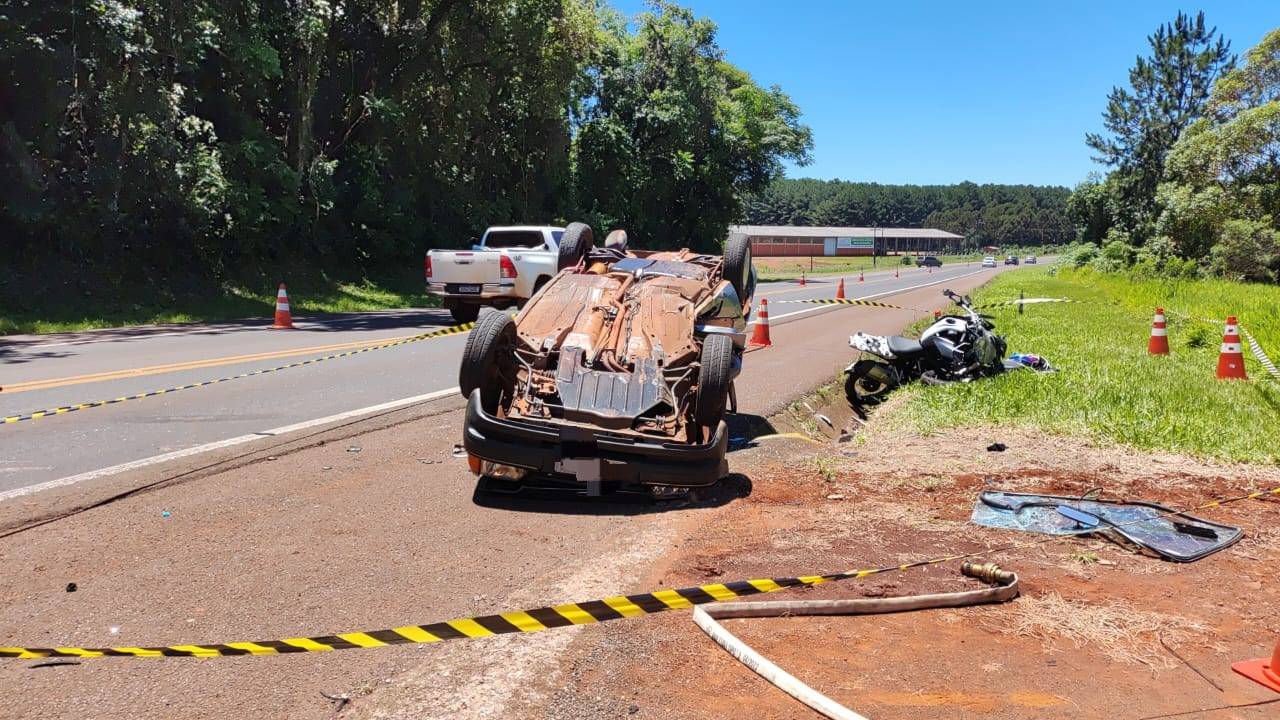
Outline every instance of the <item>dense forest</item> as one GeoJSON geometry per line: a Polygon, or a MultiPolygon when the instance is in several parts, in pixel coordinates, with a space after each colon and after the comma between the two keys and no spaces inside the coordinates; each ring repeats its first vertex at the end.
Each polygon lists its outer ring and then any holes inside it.
{"type": "Polygon", "coordinates": [[[1149,55],[1139,58],[1128,73],[1129,85],[1112,89],[1103,114],[1104,132],[1088,134],[1085,141],[1110,172],[1084,180],[1071,195],[1067,209],[1082,241],[1087,243],[1076,262],[1106,269],[1134,268],[1144,273],[1177,277],[1193,277],[1209,274],[1237,280],[1280,281],[1280,29],[1271,31],[1241,59],[1231,53],[1229,42],[1205,22],[1203,13],[1193,16],[1181,14],[1148,37],[1149,55]]]}
{"type": "Polygon", "coordinates": [[[1,297],[55,273],[71,275],[89,295],[102,282],[163,283],[186,277],[209,283],[303,264],[356,274],[378,268],[415,266],[428,246],[460,246],[489,224],[588,220],[599,226],[625,226],[639,243],[718,247],[727,224],[741,216],[741,194],[763,190],[788,161],[806,163],[812,142],[795,106],[779,88],[763,88],[724,58],[713,23],[665,1],[628,20],[596,0],[12,0],[0,15],[0,220],[1,297]]]}
{"type": "Polygon", "coordinates": [[[989,244],[1031,245],[1065,243],[1073,239],[1074,229],[1065,212],[1069,190],[1064,187],[962,183],[951,185],[892,185],[834,180],[781,179],[747,199],[745,220],[749,224],[772,225],[815,225],[869,227],[925,227],[941,229],[965,236],[971,247],[989,244]]]}

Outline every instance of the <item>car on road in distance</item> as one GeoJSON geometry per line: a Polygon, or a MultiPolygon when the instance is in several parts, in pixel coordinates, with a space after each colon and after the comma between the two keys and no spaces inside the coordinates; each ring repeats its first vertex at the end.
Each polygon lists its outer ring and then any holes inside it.
{"type": "Polygon", "coordinates": [[[756,282],[747,238],[730,238],[721,256],[688,251],[629,251],[624,231],[613,231],[603,247],[595,247],[591,227],[575,222],[566,229],[558,254],[561,271],[513,318],[497,311],[483,315],[468,339],[460,366],[459,387],[467,402],[462,443],[483,489],[518,493],[527,477],[596,495],[612,489],[639,488],[657,496],[713,484],[726,474],[727,427],[724,421],[746,345],[746,323],[756,282]]]}
{"type": "Polygon", "coordinates": [[[918,262],[918,267],[942,267],[942,261],[935,256],[923,256],[918,262]]]}
{"type": "Polygon", "coordinates": [[[1026,264],[1037,264],[1037,256],[1033,255],[1029,255],[1024,258],[1023,262],[1026,264]]]}
{"type": "Polygon", "coordinates": [[[1015,255],[1010,255],[1005,258],[1004,263],[1006,265],[1018,265],[1019,263],[1018,257],[1015,255]]]}
{"type": "Polygon", "coordinates": [[[431,250],[425,256],[425,277],[428,294],[440,297],[456,323],[475,322],[482,306],[505,308],[527,300],[558,271],[557,262],[559,243],[565,228],[547,226],[489,227],[471,250],[431,250]]]}
{"type": "Polygon", "coordinates": [[[994,256],[986,256],[982,258],[981,266],[985,268],[993,268],[997,266],[996,260],[994,256]]]}

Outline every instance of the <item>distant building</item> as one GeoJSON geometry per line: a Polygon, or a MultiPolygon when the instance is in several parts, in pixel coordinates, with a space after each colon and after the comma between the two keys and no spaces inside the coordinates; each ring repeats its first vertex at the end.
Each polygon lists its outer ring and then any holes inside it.
{"type": "Polygon", "coordinates": [[[758,257],[777,256],[850,256],[891,255],[905,253],[925,253],[938,254],[959,251],[964,237],[937,229],[907,228],[770,226],[729,226],[730,237],[745,236],[750,240],[753,255],[758,257]]]}

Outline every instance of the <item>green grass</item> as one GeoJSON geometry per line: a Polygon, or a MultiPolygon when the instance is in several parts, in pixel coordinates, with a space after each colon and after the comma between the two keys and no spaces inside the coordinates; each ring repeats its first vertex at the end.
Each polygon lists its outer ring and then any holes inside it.
{"type": "MultiPolygon", "coordinates": [[[[38,334],[147,324],[209,322],[273,316],[276,298],[276,286],[265,283],[260,287],[248,287],[242,283],[230,283],[216,289],[185,293],[138,288],[113,292],[106,298],[93,296],[75,297],[73,293],[52,293],[24,307],[6,311],[0,318],[0,334],[38,334]]],[[[407,272],[356,281],[336,280],[321,274],[292,278],[288,283],[291,311],[295,315],[354,312],[413,307],[438,307],[439,301],[426,295],[420,272],[407,272]]]]}
{"type": "Polygon", "coordinates": [[[1064,270],[1055,275],[1044,268],[1003,274],[974,295],[978,303],[1016,298],[1021,290],[1028,297],[1066,297],[1094,303],[1028,305],[1020,316],[1015,308],[990,310],[996,317],[997,330],[1009,340],[1009,351],[1043,354],[1060,371],[1053,374],[1018,372],[971,384],[937,387],[913,386],[903,391],[910,397],[886,421],[926,433],[943,427],[1009,425],[1037,428],[1053,434],[1080,435],[1142,449],[1162,449],[1215,458],[1280,464],[1280,384],[1270,379],[1245,347],[1248,382],[1221,381],[1214,379],[1223,319],[1233,313],[1275,360],[1280,352],[1280,287],[1211,280],[1197,281],[1136,280],[1124,275],[1064,270]],[[1150,357],[1145,350],[1155,306],[1163,305],[1169,317],[1170,357],[1150,357]]]}

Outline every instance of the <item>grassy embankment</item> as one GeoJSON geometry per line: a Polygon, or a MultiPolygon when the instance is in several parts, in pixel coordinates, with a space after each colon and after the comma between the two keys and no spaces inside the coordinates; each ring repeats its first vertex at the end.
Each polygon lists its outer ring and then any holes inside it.
{"type": "MultiPolygon", "coordinates": [[[[74,292],[48,293],[30,301],[26,307],[7,307],[0,311],[0,334],[69,332],[87,329],[161,323],[214,322],[256,317],[267,318],[273,316],[276,298],[276,287],[265,282],[250,288],[245,283],[230,283],[214,290],[178,292],[145,288],[97,292],[87,297],[77,297],[74,292]]],[[[420,270],[356,281],[337,280],[320,273],[288,278],[291,312],[296,315],[366,311],[399,308],[437,306],[439,301],[426,295],[420,270]]]]}
{"type": "Polygon", "coordinates": [[[1014,373],[978,383],[941,387],[914,386],[904,391],[911,401],[901,405],[885,420],[923,433],[946,427],[1008,424],[1036,428],[1055,434],[1081,435],[1137,448],[1173,450],[1200,456],[1280,464],[1280,384],[1268,378],[1245,346],[1249,382],[1228,382],[1214,379],[1224,317],[1234,313],[1274,360],[1280,359],[1280,287],[1213,280],[1190,281],[1136,280],[1125,276],[1064,269],[1054,276],[1047,268],[1002,274],[974,295],[978,304],[1016,298],[1021,290],[1029,297],[1066,297],[1092,303],[1028,305],[1020,316],[1015,308],[993,309],[998,332],[1008,337],[1010,351],[1043,354],[1060,371],[1054,374],[1014,373]],[[1153,311],[1158,304],[1167,310],[1171,356],[1151,357],[1146,350],[1153,311]]]}

